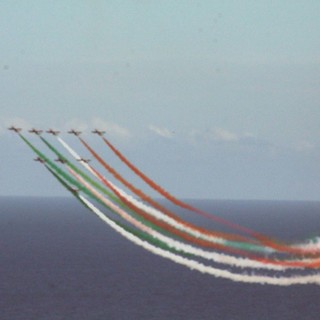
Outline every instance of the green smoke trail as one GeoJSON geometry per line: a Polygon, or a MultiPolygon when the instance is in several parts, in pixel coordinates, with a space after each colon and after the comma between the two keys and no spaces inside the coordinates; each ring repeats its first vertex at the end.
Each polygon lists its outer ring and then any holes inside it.
{"type": "MultiPolygon", "coordinates": [[[[86,168],[90,167],[91,171],[93,171],[95,176],[98,176],[100,181],[109,188],[126,207],[126,211],[131,211],[133,216],[138,220],[146,225],[147,225],[161,233],[171,236],[173,236],[172,231],[168,230],[169,226],[161,225],[153,219],[152,219],[144,214],[147,212],[143,212],[134,205],[131,204],[112,187],[107,185],[103,177],[93,168],[86,164],[86,168]],[[137,214],[138,216],[134,215],[137,214]]],[[[221,249],[233,248],[241,250],[258,252],[261,251],[265,253],[266,249],[258,245],[254,244],[248,244],[244,242],[226,241],[222,245],[221,249]]],[[[62,144],[72,155],[72,156],[77,159],[81,157],[77,153],[69,147],[65,142],[58,138],[62,144]]],[[[49,144],[49,148],[54,151],[57,156],[63,156],[53,147],[46,141],[47,146],[49,144]]],[[[177,236],[177,233],[174,233],[174,237],[175,236],[181,239],[186,239],[183,237],[181,238],[181,234],[177,236]]],[[[183,231],[187,234],[192,236],[189,231],[183,231]]],[[[90,183],[90,181],[86,180],[85,176],[81,175],[86,181],[90,183]]],[[[66,160],[65,158],[62,160],[66,160]]]]}
{"type": "MultiPolygon", "coordinates": [[[[57,172],[62,176],[70,183],[75,186],[89,196],[89,197],[94,199],[117,215],[119,214],[109,207],[102,201],[94,195],[86,188],[80,183],[68,174],[66,173],[56,165],[42,153],[29,142],[26,138],[19,134],[20,136],[39,157],[44,160],[57,172]]],[[[43,142],[61,159],[83,178],[85,180],[90,184],[96,187],[99,186],[99,190],[106,190],[100,186],[100,185],[85,174],[79,169],[75,166],[46,140],[42,137],[40,137],[43,142]]],[[[254,244],[249,244],[241,242],[231,241],[226,240],[223,245],[226,248],[231,247],[242,250],[253,251],[259,251],[260,247],[254,244]]],[[[155,225],[151,222],[147,221],[143,218],[130,209],[123,205],[136,219],[156,230],[164,234],[172,236],[171,232],[164,229],[164,228],[155,225]]],[[[121,203],[119,199],[117,198],[117,203],[121,203]]]]}
{"type": "Polygon", "coordinates": [[[122,202],[110,192],[108,190],[92,179],[81,170],[70,162],[70,161],[55,148],[44,138],[40,135],[40,139],[47,145],[49,149],[55,153],[59,159],[63,160],[66,164],[83,178],[89,183],[97,189],[106,195],[115,202],[122,206],[123,206],[122,202]]]}
{"type": "MultiPolygon", "coordinates": [[[[77,187],[93,198],[100,202],[98,198],[89,191],[91,190],[88,189],[80,183],[79,183],[71,177],[58,167],[36,148],[25,138],[20,134],[19,135],[28,146],[43,160],[50,166],[54,169],[48,171],[54,172],[54,176],[58,177],[58,173],[68,181],[68,182],[74,184],[72,185],[77,185],[77,187]],[[53,170],[57,171],[57,175],[54,171],[53,170]]],[[[157,243],[160,248],[163,244],[166,248],[167,247],[169,246],[161,240],[157,240],[139,231],[133,230],[129,228],[129,229],[132,234],[137,234],[144,239],[148,239],[150,238],[149,242],[152,241],[153,243],[157,243]]],[[[170,249],[171,251],[174,250],[174,252],[180,252],[180,255],[181,254],[180,250],[170,249]]],[[[70,187],[69,190],[70,191],[75,195],[76,195],[74,191],[70,187]]],[[[107,205],[106,207],[112,211],[115,211],[110,208],[107,205]]],[[[59,179],[60,183],[65,182],[61,179],[59,179]]],[[[64,184],[64,186],[67,187],[67,183],[64,184]]],[[[128,227],[122,226],[126,229],[128,227]]]]}
{"type": "MultiPolygon", "coordinates": [[[[110,220],[126,231],[134,235],[142,240],[146,241],[163,249],[171,252],[176,254],[180,254],[187,257],[192,257],[193,255],[192,254],[182,253],[181,251],[173,249],[164,242],[160,240],[158,240],[147,234],[136,230],[125,225],[109,217],[108,217],[110,220]]],[[[46,167],[62,185],[74,195],[81,203],[83,205],[88,209],[92,211],[90,207],[84,202],[78,194],[78,192],[73,190],[61,177],[53,171],[50,167],[46,166],[46,167]]]]}
{"type": "MultiPolygon", "coordinates": [[[[158,226],[147,220],[141,216],[136,212],[129,207],[122,201],[112,193],[91,178],[81,170],[70,162],[66,157],[62,154],[51,144],[44,138],[41,135],[40,138],[46,145],[50,150],[54,152],[57,157],[62,160],[73,170],[83,178],[87,182],[97,189],[105,194],[111,200],[118,204],[121,207],[128,213],[137,220],[150,227],[157,231],[167,235],[171,234],[166,230],[158,226]]],[[[102,203],[105,207],[107,205],[102,202],[102,203]]],[[[108,209],[114,211],[108,207],[108,209]]],[[[99,202],[101,203],[100,199],[99,202]]]]}
{"type": "Polygon", "coordinates": [[[60,168],[53,162],[41,152],[28,140],[20,133],[19,134],[20,138],[35,152],[40,159],[41,159],[48,165],[56,172],[71,184],[75,186],[80,190],[87,194],[90,198],[94,196],[90,192],[74,179],[63,170],[60,168]]]}
{"type": "MultiPolygon", "coordinates": [[[[63,170],[56,165],[47,157],[41,152],[28,140],[20,133],[18,134],[24,142],[36,153],[39,158],[45,161],[46,166],[50,171],[57,179],[62,177],[71,184],[77,187],[81,191],[88,195],[91,199],[92,198],[97,201],[109,210],[116,214],[118,214],[113,209],[109,207],[80,183],[73,178],[63,170]]],[[[114,220],[109,217],[113,222],[119,225],[124,229],[129,232],[146,241],[151,242],[156,245],[167,250],[169,250],[175,253],[178,253],[178,251],[174,249],[171,249],[168,245],[161,241],[155,239],[147,234],[135,229],[131,228],[120,223],[114,220]]],[[[82,204],[84,202],[80,199],[66,182],[61,179],[57,180],[69,191],[78,198],[82,204]]],[[[62,156],[58,151],[56,152],[62,156]]],[[[66,157],[62,157],[63,160],[66,157]]],[[[179,251],[180,255],[182,253],[179,251]]]]}

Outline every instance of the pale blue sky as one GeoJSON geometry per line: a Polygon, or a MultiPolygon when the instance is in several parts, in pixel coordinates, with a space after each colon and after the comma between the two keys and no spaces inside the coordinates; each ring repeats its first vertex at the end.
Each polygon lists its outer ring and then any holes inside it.
{"type": "MultiPolygon", "coordinates": [[[[4,129],[11,124],[44,128],[52,127],[64,130],[74,127],[88,130],[97,127],[107,129],[109,137],[141,168],[179,197],[250,199],[320,199],[320,1],[314,1],[131,1],[38,1],[0,1],[0,137],[2,165],[0,171],[0,195],[62,195],[66,192],[50,178],[42,167],[32,162],[32,153],[12,134],[4,129]]],[[[106,156],[110,155],[103,145],[88,134],[88,139],[106,156]]],[[[80,152],[84,152],[76,140],[64,134],[65,138],[80,152]]]]}

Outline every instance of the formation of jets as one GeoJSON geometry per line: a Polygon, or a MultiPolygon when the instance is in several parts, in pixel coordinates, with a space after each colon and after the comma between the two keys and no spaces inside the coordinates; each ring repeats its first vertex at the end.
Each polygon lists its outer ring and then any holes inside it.
{"type": "MultiPolygon", "coordinates": [[[[35,129],[37,128],[33,128],[27,131],[30,133],[32,133],[37,135],[41,135],[43,132],[43,130],[35,129]]],[[[18,133],[23,130],[21,128],[13,125],[7,128],[10,130],[16,133],[18,133]]],[[[55,136],[59,135],[60,131],[51,129],[48,130],[44,132],[51,134],[55,136]]],[[[75,134],[73,135],[78,136],[83,132],[72,129],[67,132],[70,134],[75,134]]],[[[102,136],[106,132],[101,130],[96,129],[91,132],[102,136]]],[[[38,157],[33,160],[43,164],[47,162],[43,159],[44,158],[38,157]]],[[[70,186],[70,191],[75,194],[79,193],[79,189],[70,186]]],[[[67,160],[62,158],[58,158],[54,160],[63,164],[64,164],[68,161],[67,160]]],[[[89,163],[90,159],[79,158],[78,161],[80,162],[89,163]]]]}
{"type": "MultiPolygon", "coordinates": [[[[30,133],[33,133],[37,135],[41,135],[43,132],[43,130],[35,129],[37,128],[33,128],[27,131],[30,133]]],[[[44,132],[54,135],[55,136],[56,136],[60,134],[60,131],[51,129],[50,129],[44,132]]],[[[23,129],[12,125],[11,127],[7,127],[9,128],[7,129],[15,132],[18,133],[23,129]]],[[[73,134],[76,136],[81,136],[79,135],[83,132],[72,129],[68,131],[69,134],[73,134]]],[[[96,129],[91,132],[100,136],[104,135],[107,132],[100,130],[96,129]]]]}
{"type": "MultiPolygon", "coordinates": [[[[46,131],[45,132],[54,136],[58,136],[60,133],[60,131],[56,130],[50,128],[46,131]]],[[[43,132],[43,130],[35,129],[37,128],[33,128],[27,131],[30,133],[33,133],[37,135],[41,135],[43,132]]],[[[23,130],[21,128],[13,125],[9,127],[7,129],[15,132],[18,133],[23,130]]],[[[101,130],[95,129],[91,132],[100,136],[104,135],[106,132],[101,130]]],[[[67,132],[70,134],[75,134],[73,135],[78,136],[83,132],[79,131],[74,130],[76,129],[72,129],[67,132]]],[[[67,162],[64,158],[58,158],[54,160],[63,164],[67,162]]],[[[90,161],[90,159],[79,158],[77,161],[87,163],[91,162],[90,161]]],[[[34,159],[34,161],[38,161],[40,163],[45,163],[46,161],[40,157],[38,157],[34,159]]],[[[73,190],[76,192],[79,190],[73,190]]]]}
{"type": "MultiPolygon", "coordinates": [[[[46,131],[45,132],[54,136],[58,136],[60,133],[60,131],[56,130],[50,128],[46,131]]],[[[31,129],[27,132],[32,133],[37,135],[39,136],[45,131],[34,128],[31,129]]],[[[21,128],[13,125],[7,128],[10,130],[16,133],[18,133],[23,130],[21,128]]],[[[94,134],[98,134],[96,135],[103,136],[106,132],[107,131],[97,130],[99,129],[95,129],[91,132],[94,134]]],[[[83,132],[72,129],[68,131],[69,134],[73,134],[76,136],[81,136],[79,135],[83,132]]],[[[39,157],[38,157],[33,160],[45,165],[46,161],[43,158],[39,157]]],[[[70,186],[70,191],[75,194],[79,193],[79,189],[70,186]]],[[[68,161],[62,158],[58,158],[54,160],[63,164],[64,164],[68,161]]],[[[78,161],[80,162],[89,163],[90,159],[79,158],[78,161]]]]}

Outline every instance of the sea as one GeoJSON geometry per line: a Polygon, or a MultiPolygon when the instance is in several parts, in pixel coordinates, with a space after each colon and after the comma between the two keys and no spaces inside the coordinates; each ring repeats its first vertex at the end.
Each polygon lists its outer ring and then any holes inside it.
{"type": "MultiPolygon", "coordinates": [[[[215,277],[192,270],[153,254],[133,244],[111,229],[74,198],[0,197],[0,320],[27,320],[31,319],[52,320],[101,320],[106,319],[129,320],[161,320],[165,319],[184,320],[246,320],[250,319],[257,320],[320,320],[320,285],[295,285],[287,287],[240,283],[215,277]]],[[[300,241],[320,235],[320,202],[302,201],[294,201],[194,200],[190,199],[191,204],[226,219],[268,235],[287,241],[300,241]]],[[[217,228],[214,222],[197,217],[192,213],[182,211],[166,203],[169,208],[189,220],[209,228],[217,228]]]]}

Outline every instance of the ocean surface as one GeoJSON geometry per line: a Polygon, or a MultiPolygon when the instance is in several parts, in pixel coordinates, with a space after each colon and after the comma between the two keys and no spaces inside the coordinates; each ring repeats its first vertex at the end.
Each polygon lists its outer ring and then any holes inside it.
{"type": "MultiPolygon", "coordinates": [[[[73,198],[24,198],[0,197],[0,320],[27,320],[32,319],[51,320],[66,319],[70,320],[131,319],[146,319],[150,320],[177,319],[205,320],[210,319],[245,320],[249,319],[260,320],[278,319],[283,320],[320,320],[320,285],[296,285],[288,287],[239,283],[199,273],[150,253],[134,245],[116,233],[73,198]]],[[[189,200],[196,206],[257,231],[289,241],[297,241],[320,235],[320,202],[246,201],[189,200]]],[[[215,228],[214,224],[169,206],[173,210],[187,219],[209,228],[215,228]]]]}

